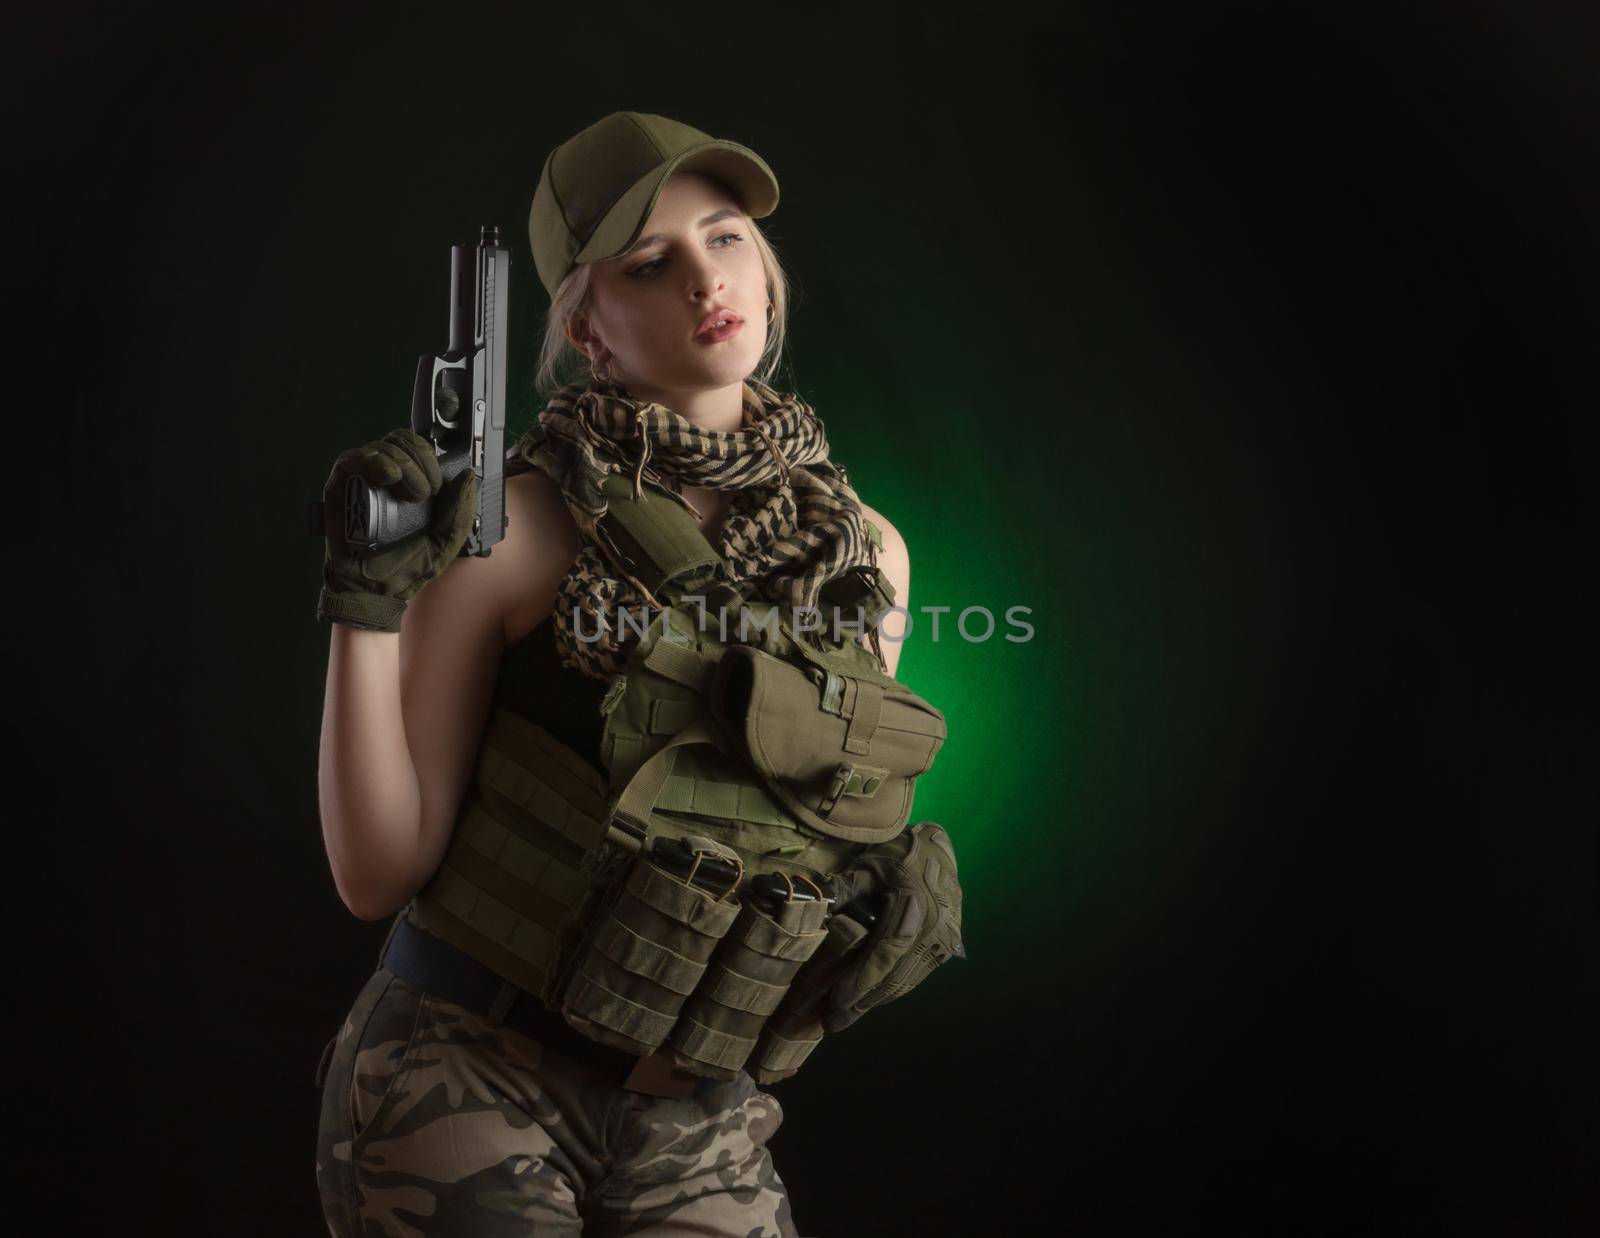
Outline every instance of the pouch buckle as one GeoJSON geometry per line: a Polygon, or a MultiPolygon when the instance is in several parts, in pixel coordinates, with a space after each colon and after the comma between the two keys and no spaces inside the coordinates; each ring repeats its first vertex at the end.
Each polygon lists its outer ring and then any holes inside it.
{"type": "Polygon", "coordinates": [[[889,772],[885,769],[849,762],[841,762],[831,774],[827,791],[818,806],[819,815],[828,818],[840,799],[846,796],[856,796],[867,798],[874,796],[889,772]]]}
{"type": "Polygon", "coordinates": [[[647,825],[613,809],[603,822],[598,840],[586,852],[579,866],[580,872],[592,879],[596,879],[609,870],[615,857],[632,857],[642,850],[649,833],[647,825]]]}

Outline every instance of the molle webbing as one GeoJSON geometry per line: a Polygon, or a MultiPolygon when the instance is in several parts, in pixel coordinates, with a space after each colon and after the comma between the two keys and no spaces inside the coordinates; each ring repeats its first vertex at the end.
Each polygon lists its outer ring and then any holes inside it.
{"type": "Polygon", "coordinates": [[[416,898],[417,910],[426,927],[530,992],[541,992],[555,956],[558,932],[571,909],[581,898],[588,883],[579,870],[584,856],[598,839],[608,805],[597,774],[587,763],[539,727],[504,709],[495,709],[486,732],[475,779],[440,869],[416,898]]]}
{"type": "Polygon", "coordinates": [[[656,810],[772,825],[788,824],[791,819],[764,788],[753,781],[737,783],[673,772],[667,779],[655,803],[656,810]]]}
{"type": "MultiPolygon", "coordinates": [[[[781,1005],[797,972],[825,938],[826,904],[819,898],[804,902],[788,901],[766,908],[747,898],[732,928],[713,956],[704,982],[689,999],[671,1033],[674,1060],[683,1068],[731,1079],[749,1058],[769,1017],[781,1005]]],[[[821,889],[812,884],[811,893],[821,895],[821,889]]]]}

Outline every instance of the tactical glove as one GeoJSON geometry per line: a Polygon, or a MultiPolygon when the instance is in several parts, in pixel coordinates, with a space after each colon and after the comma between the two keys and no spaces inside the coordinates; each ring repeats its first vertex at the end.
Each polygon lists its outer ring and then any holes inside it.
{"type": "Polygon", "coordinates": [[[908,993],[950,956],[966,956],[961,940],[962,897],[953,849],[945,831],[935,822],[919,822],[891,841],[869,848],[838,876],[841,902],[864,896],[878,911],[863,940],[838,960],[819,1013],[824,1030],[833,1032],[848,1026],[868,1010],[908,993]]]}
{"type": "Polygon", "coordinates": [[[317,617],[368,630],[399,632],[405,604],[427,583],[439,575],[457,557],[470,534],[476,508],[478,479],[472,468],[465,468],[448,483],[444,483],[434,448],[426,438],[410,429],[398,429],[371,443],[343,452],[336,460],[323,492],[325,542],[324,581],[317,608],[317,617]],[[343,536],[343,506],[347,480],[357,475],[371,486],[388,488],[396,498],[409,503],[432,499],[431,525],[393,545],[375,551],[348,545],[343,536]]]}

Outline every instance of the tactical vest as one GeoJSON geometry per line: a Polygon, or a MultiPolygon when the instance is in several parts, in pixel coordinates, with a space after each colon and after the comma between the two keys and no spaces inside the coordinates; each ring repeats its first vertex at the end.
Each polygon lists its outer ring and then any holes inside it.
{"type": "MultiPolygon", "coordinates": [[[[792,1076],[823,1035],[800,969],[852,945],[861,931],[829,905],[829,881],[867,847],[900,836],[910,820],[915,779],[929,768],[947,733],[941,711],[881,670],[877,657],[849,633],[818,648],[803,639],[790,607],[746,598],[714,578],[719,555],[677,501],[648,485],[636,500],[631,478],[613,475],[603,483],[609,506],[596,540],[611,565],[643,584],[664,606],[600,697],[599,767],[545,728],[497,699],[444,861],[405,914],[546,1004],[591,1038],[643,1056],[660,1052],[688,1072],[725,1079],[745,1068],[762,1083],[792,1076]]],[[[869,631],[895,595],[877,567],[860,567],[827,583],[820,600],[827,622],[833,607],[869,631]]]]}

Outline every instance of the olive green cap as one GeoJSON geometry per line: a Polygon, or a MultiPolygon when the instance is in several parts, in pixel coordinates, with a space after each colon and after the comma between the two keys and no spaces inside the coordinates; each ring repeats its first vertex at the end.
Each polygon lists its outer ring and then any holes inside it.
{"type": "Polygon", "coordinates": [[[723,182],[741,201],[751,219],[771,215],[779,200],[778,181],[769,166],[753,151],[738,143],[716,139],[687,125],[660,116],[629,111],[612,113],[555,148],[546,160],[530,211],[529,236],[538,273],[551,298],[575,265],[617,258],[636,241],[670,175],[687,170],[705,173],[723,182]]]}

